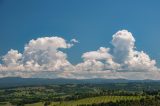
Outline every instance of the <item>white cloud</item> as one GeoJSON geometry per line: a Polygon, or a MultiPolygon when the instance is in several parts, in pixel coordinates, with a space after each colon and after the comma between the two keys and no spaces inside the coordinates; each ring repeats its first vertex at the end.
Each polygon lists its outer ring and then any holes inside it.
{"type": "Polygon", "coordinates": [[[136,71],[148,71],[157,70],[157,67],[154,65],[156,65],[156,61],[155,60],[151,60],[149,56],[145,53],[143,51],[139,52],[138,51],[134,51],[132,58],[130,58],[130,59],[125,61],[124,66],[126,66],[127,70],[136,71]]]}
{"type": "Polygon", "coordinates": [[[0,65],[0,70],[12,70],[10,71],[18,70],[22,70],[23,69],[23,65],[21,64],[22,54],[20,53],[16,50],[10,49],[12,50],[8,51],[8,53],[2,57],[2,59],[3,65],[0,65]]]}
{"type": "Polygon", "coordinates": [[[67,55],[63,52],[58,49],[61,48],[70,48],[70,44],[66,42],[63,38],[57,37],[46,37],[42,38],[39,38],[35,40],[31,40],[25,47],[25,49],[23,55],[23,60],[22,58],[23,63],[28,70],[42,70],[40,71],[48,70],[46,71],[50,70],[51,71],[58,70],[62,67],[69,65],[70,65],[70,63],[67,59],[67,55]]]}
{"type": "Polygon", "coordinates": [[[109,53],[110,49],[111,48],[100,47],[97,51],[93,51],[87,52],[82,55],[82,57],[84,61],[83,63],[78,63],[80,64],[76,65],[76,70],[80,70],[97,71],[112,70],[117,69],[120,65],[114,62],[113,60],[113,56],[109,53]]]}
{"type": "Polygon", "coordinates": [[[77,64],[76,67],[76,71],[103,71],[104,67],[104,63],[100,62],[102,61],[91,60],[87,60],[82,63],[77,64]]]}
{"type": "Polygon", "coordinates": [[[135,39],[132,34],[126,30],[121,30],[114,34],[112,41],[113,49],[108,48],[104,47],[100,47],[98,50],[94,51],[87,52],[82,55],[83,62],[73,65],[67,60],[67,54],[62,51],[62,49],[67,49],[71,47],[79,41],[73,38],[69,43],[64,39],[60,37],[45,37],[34,40],[29,41],[29,43],[25,45],[23,53],[20,53],[16,50],[10,50],[6,55],[2,56],[2,64],[0,64],[0,77],[17,76],[25,77],[54,78],[62,77],[67,78],[108,78],[106,79],[112,78],[141,79],[160,79],[159,68],[156,67],[156,61],[151,59],[148,54],[142,51],[137,51],[135,45],[135,39]]]}
{"type": "Polygon", "coordinates": [[[75,43],[79,43],[80,42],[76,39],[71,39],[71,42],[75,43]]]}
{"type": "Polygon", "coordinates": [[[114,54],[113,54],[115,57],[115,61],[121,63],[130,58],[131,57],[134,50],[134,46],[135,40],[131,33],[126,30],[122,30],[120,31],[119,31],[113,35],[112,43],[114,47],[114,54]]]}
{"type": "Polygon", "coordinates": [[[139,51],[141,52],[135,50],[135,40],[131,33],[126,30],[120,30],[122,31],[118,31],[115,35],[114,33],[112,43],[114,47],[114,52],[113,57],[114,55],[114,59],[117,63],[121,64],[121,66],[122,70],[133,71],[146,71],[155,70],[156,68],[156,62],[155,60],[151,60],[149,56],[145,53],[143,51],[139,51]]]}
{"type": "Polygon", "coordinates": [[[39,38],[35,40],[31,40],[27,45],[25,45],[23,54],[17,52],[19,51],[15,50],[12,50],[8,52],[4,57],[3,55],[3,60],[4,64],[1,65],[1,70],[11,70],[32,71],[54,71],[62,69],[66,66],[68,66],[67,67],[71,65],[69,61],[67,59],[67,55],[58,49],[62,48],[67,49],[65,48],[70,48],[70,43],[66,43],[66,42],[63,38],[57,37],[45,37],[43,38],[39,38]]]}
{"type": "Polygon", "coordinates": [[[82,58],[85,60],[105,60],[113,57],[108,53],[110,49],[109,48],[101,47],[100,46],[99,50],[95,51],[87,52],[82,55],[82,58]]]}
{"type": "Polygon", "coordinates": [[[56,59],[55,60],[60,58],[64,59],[66,58],[66,54],[58,50],[60,48],[70,48],[70,44],[66,42],[63,38],[57,37],[46,37],[42,38],[39,38],[35,40],[31,40],[27,45],[25,45],[23,56],[24,63],[25,62],[29,60],[32,60],[36,62],[41,65],[42,64],[46,64],[52,61],[52,59],[56,59]]]}
{"type": "Polygon", "coordinates": [[[2,57],[2,61],[3,61],[5,66],[15,66],[19,65],[19,61],[22,57],[22,55],[20,52],[19,54],[17,50],[10,49],[12,50],[8,51],[8,53],[4,56],[2,57]]]}

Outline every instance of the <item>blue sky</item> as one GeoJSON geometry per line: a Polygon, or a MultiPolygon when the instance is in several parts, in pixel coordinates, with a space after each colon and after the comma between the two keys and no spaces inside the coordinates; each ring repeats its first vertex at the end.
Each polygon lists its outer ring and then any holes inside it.
{"type": "MultiPolygon", "coordinates": [[[[151,66],[155,65],[152,59],[156,60],[156,66],[160,67],[160,50],[159,46],[160,32],[160,11],[159,0],[93,0],[0,0],[0,56],[4,56],[11,49],[19,50],[17,51],[12,50],[6,57],[2,57],[1,64],[4,60],[8,65],[8,60],[11,66],[19,64],[23,62],[26,62],[25,64],[29,64],[23,58],[30,58],[17,53],[19,52],[23,54],[24,50],[24,46],[28,47],[30,43],[28,42],[33,38],[35,42],[39,42],[36,38],[45,37],[51,37],[42,39],[48,46],[48,39],[52,40],[56,42],[55,39],[61,40],[62,48],[69,48],[65,45],[71,44],[70,39],[76,39],[80,42],[76,44],[71,48],[62,50],[67,56],[69,62],[77,67],[82,63],[86,64],[84,60],[90,58],[91,55],[100,55],[105,57],[91,57],[95,61],[88,61],[95,64],[98,62],[97,58],[102,60],[100,63],[105,61],[103,59],[109,58],[109,57],[104,56],[108,56],[108,48],[110,48],[112,53],[115,48],[118,52],[120,46],[126,47],[126,45],[120,44],[111,40],[114,39],[113,35],[116,34],[115,39],[121,42],[121,41],[125,40],[125,42],[130,43],[128,49],[129,52],[124,57],[130,55],[130,49],[133,50],[133,46],[137,47],[135,52],[145,51],[146,55],[143,53],[133,53],[133,58],[134,62],[137,61],[135,56],[149,56],[149,58],[147,57],[143,60],[141,65],[144,66],[148,64],[151,66]],[[60,38],[52,38],[52,36],[57,36],[60,38]],[[20,57],[23,61],[19,62],[18,60],[20,57]],[[64,39],[69,42],[63,42],[63,38],[64,39]],[[101,54],[101,53],[105,51],[105,54],[101,54]],[[131,31],[132,35],[129,35],[131,31]],[[107,47],[105,48],[99,48],[101,47],[107,47]],[[86,53],[90,51],[94,52],[86,53]],[[116,31],[120,31],[119,33],[116,31]]],[[[117,60],[111,57],[110,59],[113,59],[113,63],[117,64],[117,60]]],[[[57,52],[59,52],[59,47],[57,48],[52,48],[57,52]]],[[[116,53],[111,54],[112,56],[117,58],[116,53]]],[[[132,61],[127,60],[128,63],[132,61]]],[[[135,76],[132,73],[131,76],[135,76]]],[[[122,54],[125,52],[123,50],[122,54]]],[[[121,60],[125,62],[122,58],[121,60]]],[[[1,74],[1,72],[0,75],[5,76],[1,74]]]]}
{"type": "Polygon", "coordinates": [[[153,58],[159,61],[160,55],[160,48],[158,48],[159,41],[160,35],[160,14],[159,12],[160,8],[159,6],[160,2],[157,0],[150,1],[142,0],[133,0],[135,1],[127,0],[118,1],[116,0],[55,0],[0,0],[0,55],[4,55],[6,52],[12,48],[22,51],[24,46],[29,40],[44,36],[50,36],[55,35],[60,36],[68,40],[72,38],[78,39],[80,43],[78,44],[68,51],[68,57],[72,63],[76,63],[81,61],[81,57],[82,53],[88,51],[97,49],[101,46],[111,46],[110,42],[113,34],[117,31],[122,29],[126,29],[133,33],[133,34],[136,39],[136,45],[138,50],[143,50],[149,54],[153,58]],[[70,56],[74,56],[74,58],[70,58],[70,56]]]}

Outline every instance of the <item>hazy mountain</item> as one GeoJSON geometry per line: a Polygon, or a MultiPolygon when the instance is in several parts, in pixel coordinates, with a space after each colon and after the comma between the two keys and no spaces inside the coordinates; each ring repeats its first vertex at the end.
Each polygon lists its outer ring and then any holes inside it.
{"type": "Polygon", "coordinates": [[[156,80],[134,80],[118,79],[80,79],[82,80],[78,79],[66,79],[62,78],[52,79],[36,78],[28,78],[12,77],[7,77],[5,78],[0,78],[0,88],[14,87],[21,86],[35,86],[42,85],[57,84],[84,84],[89,83],[94,84],[98,84],[113,83],[122,83],[137,82],[150,82],[155,81],[153,82],[158,82],[158,80],[154,81],[156,80]]]}

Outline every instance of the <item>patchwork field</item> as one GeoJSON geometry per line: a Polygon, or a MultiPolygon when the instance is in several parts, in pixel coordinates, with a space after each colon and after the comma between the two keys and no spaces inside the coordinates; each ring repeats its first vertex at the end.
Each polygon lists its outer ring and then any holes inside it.
{"type": "MultiPolygon", "coordinates": [[[[77,100],[71,101],[54,102],[50,102],[52,103],[48,106],[76,106],[84,104],[89,104],[100,103],[104,102],[105,103],[110,102],[114,102],[124,100],[138,100],[145,97],[142,96],[101,96],[97,97],[94,97],[77,100]]],[[[44,103],[42,102],[38,102],[40,103],[30,104],[24,105],[27,106],[44,106],[44,103]]]]}
{"type": "Polygon", "coordinates": [[[101,106],[101,104],[103,104],[102,106],[125,106],[125,104],[128,106],[160,106],[154,104],[160,104],[160,93],[159,86],[160,84],[154,83],[156,84],[150,83],[143,84],[137,83],[109,83],[107,84],[68,84],[56,85],[27,86],[22,87],[4,88],[0,89],[0,106],[101,106]],[[155,85],[154,89],[150,89],[151,85],[155,85]],[[145,88],[144,90],[142,89],[145,88]],[[142,104],[147,104],[145,105],[142,104]]]}

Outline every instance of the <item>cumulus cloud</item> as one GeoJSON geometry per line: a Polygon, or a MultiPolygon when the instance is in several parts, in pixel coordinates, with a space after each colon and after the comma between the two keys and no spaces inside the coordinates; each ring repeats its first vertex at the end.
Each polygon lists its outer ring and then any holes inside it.
{"type": "Polygon", "coordinates": [[[114,47],[114,54],[113,54],[115,57],[115,61],[121,63],[119,62],[123,62],[127,59],[129,59],[132,54],[134,50],[134,46],[135,40],[131,33],[126,30],[123,30],[119,31],[113,35],[112,44],[114,47]]]}
{"type": "Polygon", "coordinates": [[[19,61],[22,57],[22,55],[20,52],[19,54],[17,50],[10,49],[12,50],[8,51],[8,53],[6,55],[2,57],[2,61],[3,61],[5,66],[18,66],[19,65],[19,61]]]}
{"type": "Polygon", "coordinates": [[[151,60],[149,56],[145,53],[143,51],[139,52],[138,51],[134,51],[132,56],[133,57],[128,60],[126,60],[123,66],[128,70],[135,71],[148,71],[157,70],[157,67],[154,65],[156,65],[156,61],[155,60],[151,60]]]}
{"type": "Polygon", "coordinates": [[[102,61],[91,60],[87,60],[82,63],[77,64],[76,66],[76,70],[79,71],[103,71],[104,67],[104,63],[100,62],[102,61]]]}
{"type": "Polygon", "coordinates": [[[111,48],[100,47],[97,51],[93,51],[87,52],[82,55],[82,57],[84,61],[84,62],[77,65],[76,66],[76,70],[83,70],[94,71],[98,70],[96,71],[102,70],[100,71],[109,70],[117,69],[119,66],[119,64],[115,63],[113,60],[113,56],[109,53],[110,49],[111,48]]]}
{"type": "Polygon", "coordinates": [[[101,73],[99,72],[103,72],[102,74],[97,75],[97,76],[105,78],[127,78],[132,79],[154,78],[159,78],[160,74],[159,75],[159,70],[156,66],[156,61],[151,59],[149,56],[149,55],[142,51],[137,51],[135,45],[135,39],[132,34],[133,33],[126,31],[128,30],[122,30],[120,31],[119,31],[113,35],[112,43],[113,47],[113,54],[110,53],[110,48],[100,47],[98,50],[94,51],[87,52],[82,55],[84,62],[80,63],[77,65],[76,66],[76,70],[88,71],[92,75],[91,73],[96,72],[101,73]],[[104,77],[103,75],[104,75],[103,73],[106,73],[104,77]]]}
{"type": "Polygon", "coordinates": [[[136,51],[135,48],[135,40],[131,33],[126,30],[123,30],[119,31],[113,35],[113,38],[112,43],[114,47],[114,54],[113,52],[114,59],[117,63],[121,64],[121,68],[122,70],[139,71],[146,71],[155,70],[156,68],[156,62],[155,60],[151,60],[149,56],[145,53],[142,51],[136,51]]]}
{"type": "Polygon", "coordinates": [[[0,70],[14,70],[12,71],[17,70],[22,70],[23,69],[23,65],[21,64],[22,54],[20,53],[16,50],[10,49],[12,50],[8,51],[8,53],[6,55],[2,56],[2,59],[3,65],[0,65],[0,70]]]}
{"type": "Polygon", "coordinates": [[[81,57],[84,61],[73,66],[67,59],[67,54],[62,49],[68,49],[72,47],[75,43],[79,43],[79,41],[75,39],[71,39],[69,43],[64,39],[60,37],[45,37],[34,39],[29,41],[29,43],[25,45],[24,50],[21,54],[16,50],[11,49],[6,55],[2,56],[2,64],[0,64],[0,77],[16,76],[25,77],[51,78],[57,78],[61,77],[66,78],[108,78],[106,79],[113,78],[138,79],[160,79],[159,68],[156,67],[156,61],[151,59],[148,54],[143,51],[137,51],[135,44],[135,39],[131,33],[126,30],[121,30],[116,33],[113,36],[112,42],[113,48],[101,47],[97,50],[83,53],[81,57]]]}
{"type": "Polygon", "coordinates": [[[95,51],[87,52],[82,55],[82,58],[85,60],[105,60],[113,57],[108,53],[110,49],[109,48],[101,47],[100,46],[99,50],[95,51]]]}
{"type": "Polygon", "coordinates": [[[71,44],[66,42],[63,38],[57,37],[44,37],[42,38],[37,38],[39,39],[29,41],[29,43],[25,45],[24,50],[25,51],[21,54],[20,52],[19,54],[17,50],[11,50],[4,56],[3,56],[2,60],[4,64],[1,65],[1,69],[2,71],[7,70],[13,70],[18,71],[16,70],[25,71],[50,71],[63,70],[64,67],[70,67],[71,65],[69,61],[67,59],[67,55],[63,52],[58,49],[63,49],[70,48],[70,46],[71,44]]]}
{"type": "Polygon", "coordinates": [[[48,70],[52,71],[60,69],[60,68],[71,64],[70,63],[66,58],[67,58],[67,55],[63,52],[58,49],[62,48],[64,49],[69,48],[71,48],[70,43],[66,43],[66,42],[63,38],[57,37],[45,37],[43,38],[39,38],[35,40],[31,40],[25,47],[22,59],[22,61],[26,68],[28,68],[30,70],[42,70],[40,71],[48,70]]]}

